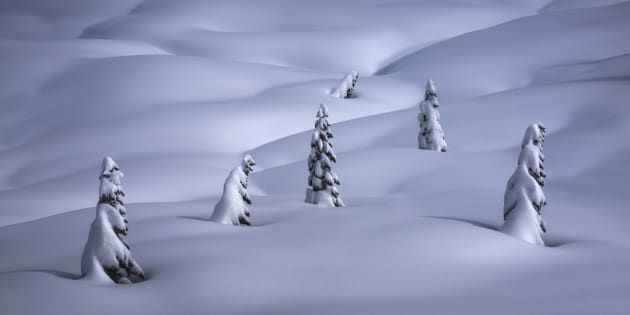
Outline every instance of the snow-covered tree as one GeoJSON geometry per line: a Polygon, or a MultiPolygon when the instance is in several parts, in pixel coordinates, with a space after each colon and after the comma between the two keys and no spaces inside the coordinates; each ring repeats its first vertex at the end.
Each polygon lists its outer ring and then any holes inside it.
{"type": "Polygon", "coordinates": [[[311,140],[311,152],[309,156],[308,163],[309,174],[305,202],[316,204],[320,204],[337,207],[343,207],[344,205],[337,187],[340,183],[339,179],[332,169],[335,162],[336,164],[336,156],[333,150],[333,145],[330,139],[333,137],[328,120],[328,110],[325,104],[321,104],[316,116],[315,128],[311,140]]]}
{"type": "Polygon", "coordinates": [[[251,205],[251,199],[247,191],[248,185],[248,176],[253,170],[253,168],[256,164],[254,160],[250,155],[246,155],[239,166],[235,167],[230,173],[225,182],[222,197],[215,206],[212,214],[210,220],[216,222],[224,224],[241,225],[246,225],[250,227],[251,223],[249,219],[250,213],[247,205],[251,205]]]}
{"type": "Polygon", "coordinates": [[[356,71],[352,71],[347,74],[344,77],[341,81],[338,87],[332,90],[331,94],[336,97],[341,98],[349,98],[353,97],[353,93],[357,83],[360,74],[356,71]]]}
{"type": "Polygon", "coordinates": [[[81,265],[83,277],[102,283],[111,282],[126,284],[144,280],[144,272],[132,257],[129,244],[121,237],[127,234],[128,230],[126,212],[123,201],[125,195],[120,182],[124,175],[111,157],[105,157],[102,163],[102,169],[100,175],[99,201],[96,210],[96,216],[91,226],[87,242],[83,252],[81,265]]]}
{"type": "Polygon", "coordinates": [[[418,118],[420,130],[418,136],[418,145],[419,149],[445,152],[447,149],[447,145],[444,133],[440,121],[440,114],[438,110],[439,104],[437,97],[437,92],[432,80],[428,80],[426,87],[425,96],[424,100],[419,105],[420,112],[418,118]]]}
{"type": "Polygon", "coordinates": [[[543,235],[546,231],[545,223],[541,215],[541,210],[546,204],[546,198],[542,189],[546,176],[544,169],[544,164],[543,146],[545,134],[545,126],[541,123],[536,123],[527,128],[522,144],[517,168],[508,181],[504,198],[504,224],[500,230],[508,234],[533,244],[544,245],[543,235]]]}

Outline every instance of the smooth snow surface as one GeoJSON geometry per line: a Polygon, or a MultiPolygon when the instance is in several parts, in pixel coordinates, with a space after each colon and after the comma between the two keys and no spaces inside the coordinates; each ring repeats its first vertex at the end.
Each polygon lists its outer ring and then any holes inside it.
{"type": "Polygon", "coordinates": [[[627,314],[630,309],[630,196],[627,192],[630,154],[630,1],[542,0],[320,0],[219,1],[209,0],[0,0],[0,309],[7,314],[249,314],[627,314]],[[96,285],[81,278],[81,256],[97,204],[99,160],[111,154],[125,170],[125,197],[133,255],[147,275],[147,280],[133,285],[96,285]],[[542,120],[547,128],[545,145],[546,247],[536,246],[497,231],[503,222],[503,193],[519,153],[523,127],[542,120]],[[335,134],[336,173],[341,180],[345,208],[326,208],[304,203],[314,113],[321,102],[328,105],[335,134]],[[209,213],[221,197],[226,176],[246,152],[255,157],[258,170],[249,176],[252,228],[208,222],[209,213]],[[418,106],[430,77],[439,88],[441,124],[448,137],[448,152],[417,150],[418,106]],[[328,94],[351,68],[362,74],[354,98],[340,99],[328,94]]]}

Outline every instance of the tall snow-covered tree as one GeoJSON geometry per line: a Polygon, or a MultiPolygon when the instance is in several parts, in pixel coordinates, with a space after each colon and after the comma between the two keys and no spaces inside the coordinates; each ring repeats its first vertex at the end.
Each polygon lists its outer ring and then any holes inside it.
{"type": "Polygon", "coordinates": [[[541,214],[542,209],[546,204],[546,198],[543,189],[546,176],[544,169],[543,145],[545,137],[545,126],[541,123],[537,123],[528,127],[523,138],[521,149],[518,159],[518,165],[515,171],[508,181],[504,198],[504,223],[500,230],[515,237],[530,243],[544,246],[544,240],[543,236],[547,229],[541,214]]]}
{"type": "Polygon", "coordinates": [[[354,90],[356,86],[359,77],[359,73],[356,71],[351,71],[347,73],[341,81],[338,87],[332,90],[331,94],[336,97],[341,98],[349,98],[353,97],[354,90]]]}
{"type": "Polygon", "coordinates": [[[96,216],[91,226],[87,242],[83,252],[81,265],[83,277],[102,283],[111,282],[126,284],[140,281],[144,279],[144,272],[132,257],[129,245],[122,237],[128,233],[128,224],[123,199],[125,195],[121,185],[121,180],[124,175],[111,157],[104,157],[102,164],[102,169],[100,175],[99,200],[96,210],[96,216]]]}
{"type": "Polygon", "coordinates": [[[256,164],[254,160],[250,155],[246,155],[242,160],[240,165],[234,168],[230,173],[225,182],[222,197],[215,206],[212,214],[210,220],[216,222],[224,224],[241,225],[246,225],[250,227],[251,223],[249,219],[250,213],[247,205],[251,205],[252,201],[247,191],[248,185],[248,176],[253,170],[253,168],[256,164]]]}
{"type": "Polygon", "coordinates": [[[330,139],[333,137],[328,120],[328,110],[325,104],[321,104],[317,112],[315,126],[311,141],[311,152],[308,159],[308,164],[309,174],[305,202],[314,204],[318,204],[339,207],[343,207],[344,205],[337,187],[340,183],[339,179],[332,169],[335,162],[336,164],[336,156],[333,150],[333,145],[330,139]]]}
{"type": "Polygon", "coordinates": [[[440,114],[438,110],[439,106],[436,89],[432,80],[428,80],[426,87],[425,96],[424,100],[419,105],[420,112],[418,116],[419,125],[418,144],[419,149],[445,152],[447,149],[447,145],[444,133],[440,121],[440,114]]]}

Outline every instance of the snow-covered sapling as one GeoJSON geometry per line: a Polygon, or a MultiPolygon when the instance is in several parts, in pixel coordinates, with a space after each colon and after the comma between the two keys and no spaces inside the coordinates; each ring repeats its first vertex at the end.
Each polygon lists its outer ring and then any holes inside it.
{"type": "Polygon", "coordinates": [[[544,246],[543,236],[546,231],[545,223],[541,215],[541,210],[546,204],[546,198],[542,189],[545,181],[543,146],[545,135],[545,126],[541,123],[530,125],[526,130],[518,160],[518,167],[508,181],[504,198],[504,224],[500,230],[515,237],[530,243],[544,246]]]}
{"type": "Polygon", "coordinates": [[[126,212],[123,201],[125,195],[120,182],[124,175],[111,157],[105,157],[102,163],[102,169],[100,175],[99,201],[96,210],[96,216],[91,226],[87,242],[83,252],[81,265],[83,277],[102,283],[113,282],[121,284],[126,284],[140,281],[144,279],[144,272],[132,257],[129,244],[121,237],[127,234],[128,230],[126,212]]]}
{"type": "Polygon", "coordinates": [[[242,160],[241,164],[233,169],[230,173],[225,182],[222,197],[215,206],[212,214],[210,220],[216,222],[224,224],[241,225],[246,225],[250,227],[251,223],[249,219],[250,213],[247,205],[251,205],[251,199],[247,191],[248,185],[248,176],[253,170],[253,168],[256,164],[254,160],[250,155],[246,155],[242,160]]]}
{"type": "Polygon", "coordinates": [[[308,159],[308,164],[309,174],[305,202],[314,204],[318,204],[339,207],[343,207],[344,205],[337,187],[340,183],[339,179],[332,169],[335,162],[336,164],[336,156],[333,150],[333,145],[330,139],[333,137],[328,120],[327,122],[328,112],[327,105],[321,104],[316,116],[315,128],[311,140],[311,152],[308,159]]]}
{"type": "Polygon", "coordinates": [[[359,73],[356,71],[352,71],[347,74],[344,77],[341,81],[338,87],[332,90],[331,94],[336,97],[341,98],[349,98],[353,97],[354,90],[356,86],[359,77],[359,73]]]}
{"type": "Polygon", "coordinates": [[[439,103],[437,97],[437,92],[432,80],[428,80],[426,87],[425,96],[424,100],[419,105],[419,113],[418,118],[420,130],[418,136],[418,145],[419,149],[445,152],[447,149],[447,145],[444,133],[440,122],[439,103]]]}

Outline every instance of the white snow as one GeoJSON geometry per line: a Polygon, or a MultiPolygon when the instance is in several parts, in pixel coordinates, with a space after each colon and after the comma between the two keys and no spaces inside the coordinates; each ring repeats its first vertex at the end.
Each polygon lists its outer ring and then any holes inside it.
{"type": "Polygon", "coordinates": [[[446,139],[442,127],[440,123],[439,102],[437,98],[437,92],[432,80],[428,80],[425,89],[425,96],[424,100],[420,102],[419,107],[418,122],[419,122],[418,143],[419,149],[445,152],[447,149],[446,139]]]}
{"type": "Polygon", "coordinates": [[[320,104],[316,116],[313,133],[310,143],[311,148],[311,152],[308,157],[308,186],[306,190],[305,202],[320,205],[335,207],[343,207],[344,203],[336,186],[340,185],[340,181],[333,169],[334,164],[337,162],[332,140],[333,134],[328,121],[328,107],[324,104],[320,104]]]}
{"type": "Polygon", "coordinates": [[[247,191],[248,185],[248,175],[253,169],[255,162],[250,155],[246,155],[240,164],[231,171],[224,184],[223,193],[221,198],[215,206],[211,215],[210,220],[221,224],[244,225],[252,225],[249,220],[250,214],[248,204],[251,204],[251,199],[247,191]]]}
{"type": "Polygon", "coordinates": [[[0,1],[0,306],[14,314],[107,314],[131,312],[153,314],[480,314],[626,314],[630,306],[630,236],[627,185],[630,148],[629,1],[535,0],[422,1],[358,0],[284,1],[112,0],[0,1]],[[142,265],[148,280],[125,286],[100,286],[81,279],[81,255],[95,212],[98,162],[104,155],[112,155],[124,167],[126,200],[133,256],[142,265]],[[523,127],[542,120],[548,129],[545,141],[545,247],[529,244],[497,230],[502,224],[505,184],[518,160],[523,127]],[[327,208],[303,203],[315,107],[326,102],[335,133],[336,173],[341,180],[345,208],[327,208]],[[246,151],[256,158],[257,171],[249,176],[248,191],[252,198],[251,228],[209,223],[209,213],[221,197],[226,176],[246,151]],[[417,150],[418,108],[427,78],[433,78],[439,89],[441,124],[448,137],[448,153],[417,150]],[[359,97],[338,100],[327,93],[350,68],[360,72],[359,97]]]}
{"type": "Polygon", "coordinates": [[[546,129],[542,123],[535,123],[528,127],[523,138],[517,168],[508,181],[504,197],[504,223],[500,230],[512,236],[533,244],[545,245],[543,236],[546,231],[545,223],[542,217],[542,209],[547,203],[545,195],[542,188],[545,182],[543,147],[546,129]]]}
{"type": "Polygon", "coordinates": [[[353,70],[345,75],[344,77],[336,88],[332,90],[331,95],[340,98],[349,98],[353,97],[354,91],[359,77],[359,73],[353,70]]]}
{"type": "Polygon", "coordinates": [[[81,275],[89,281],[100,284],[111,283],[129,284],[144,279],[144,272],[133,258],[129,249],[129,244],[121,237],[128,233],[128,223],[126,210],[123,201],[124,192],[121,186],[121,180],[124,175],[111,157],[104,157],[102,164],[102,170],[99,178],[101,182],[99,190],[99,200],[96,211],[96,215],[90,227],[89,236],[83,251],[81,262],[81,275]]]}

